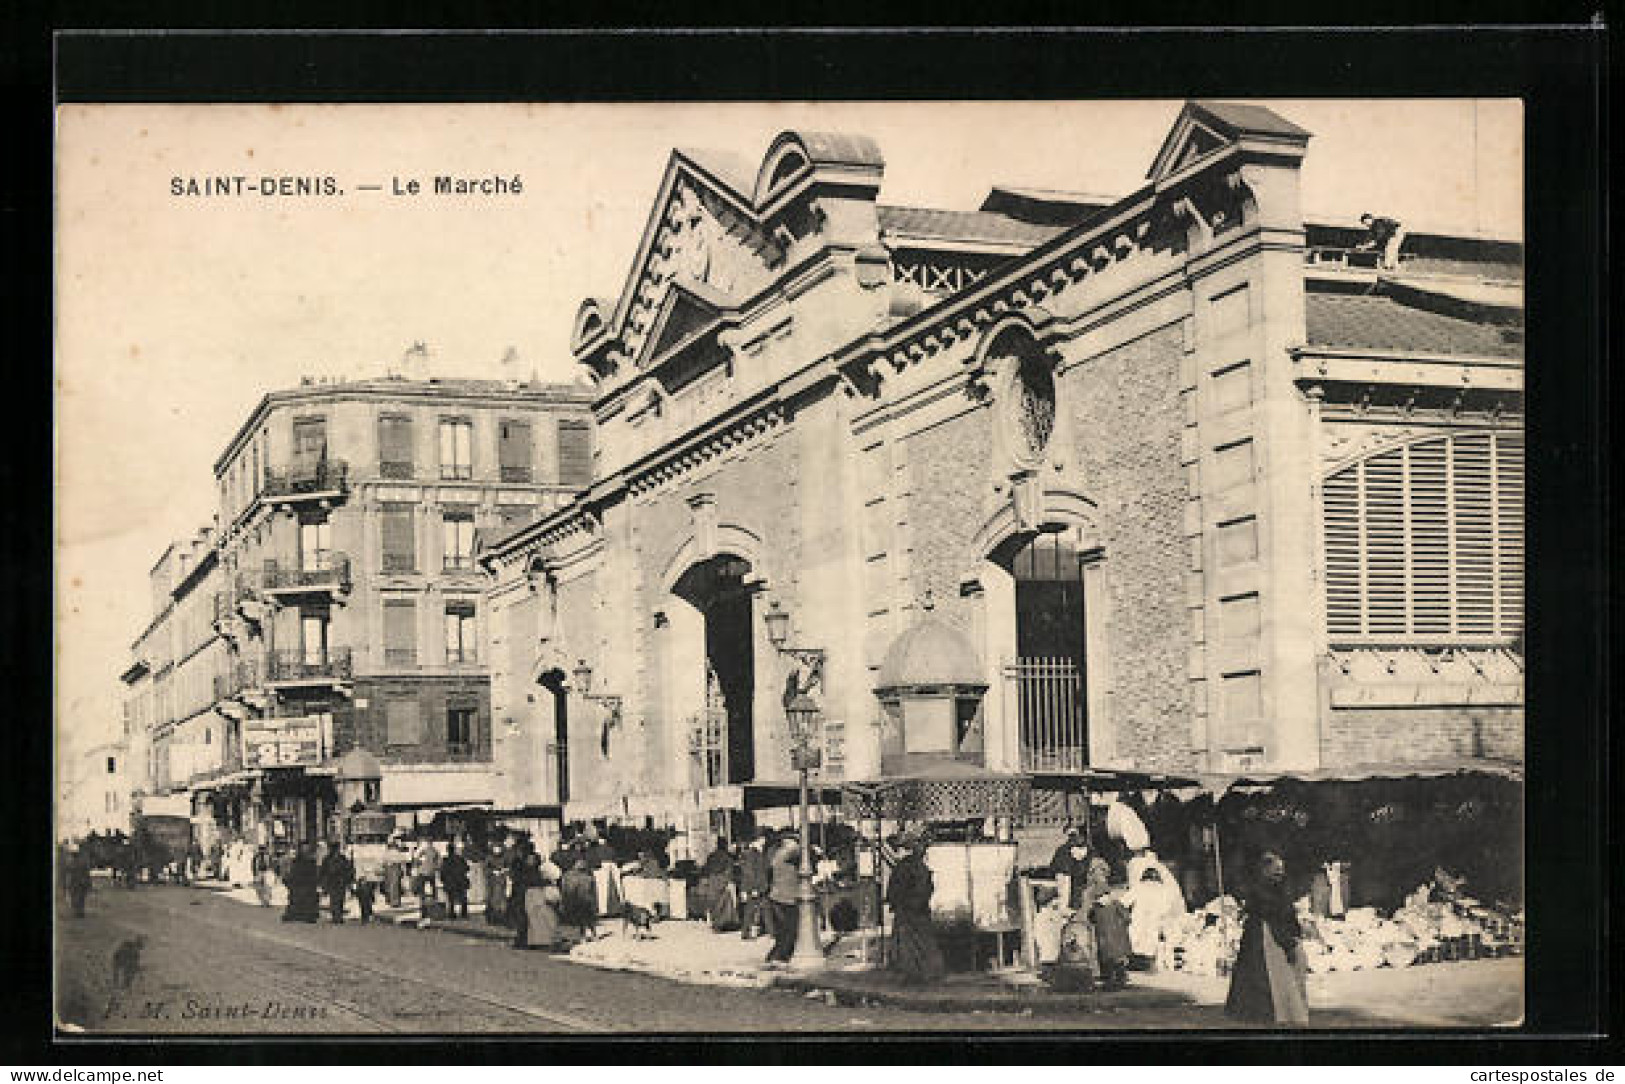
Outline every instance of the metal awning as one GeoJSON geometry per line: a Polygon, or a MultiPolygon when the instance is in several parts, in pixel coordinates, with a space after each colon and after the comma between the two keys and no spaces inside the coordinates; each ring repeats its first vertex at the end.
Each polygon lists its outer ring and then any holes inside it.
{"type": "MultiPolygon", "coordinates": [[[[756,781],[743,784],[743,808],[750,811],[773,808],[786,808],[800,805],[800,782],[767,781],[756,781]]],[[[809,802],[814,804],[835,805],[841,803],[843,783],[823,783],[810,781],[808,785],[809,802]]]]}
{"type": "Polygon", "coordinates": [[[1028,773],[1032,779],[1035,789],[1096,792],[1156,789],[1175,789],[1201,785],[1198,776],[1099,768],[1089,768],[1078,771],[1066,772],[1033,771],[1028,773]]]}
{"type": "Polygon", "coordinates": [[[1481,758],[1449,758],[1422,762],[1394,764],[1370,764],[1300,772],[1285,771],[1281,772],[1203,773],[1191,784],[1216,797],[1237,786],[1268,787],[1285,782],[1308,783],[1353,783],[1383,780],[1438,778],[1460,775],[1485,775],[1521,782],[1524,776],[1522,763],[1481,758]]]}

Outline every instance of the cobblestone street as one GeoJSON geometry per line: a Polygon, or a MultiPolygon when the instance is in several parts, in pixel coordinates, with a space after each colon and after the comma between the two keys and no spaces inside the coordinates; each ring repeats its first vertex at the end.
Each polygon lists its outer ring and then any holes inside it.
{"type": "MultiPolygon", "coordinates": [[[[500,942],[391,926],[283,924],[278,911],[242,905],[213,891],[146,886],[131,893],[99,883],[83,920],[63,919],[59,927],[59,1018],[89,1031],[182,1034],[510,1033],[531,1034],[722,1032],[973,1032],[1217,1028],[1229,1024],[1207,990],[1191,990],[1188,1005],[1067,1013],[918,1012],[883,1006],[845,1007],[786,991],[688,987],[656,976],[599,970],[537,953],[517,953],[500,942]],[[146,937],[139,970],[127,991],[117,989],[110,958],[117,947],[138,934],[146,937]]],[[[1403,985],[1392,1016],[1350,1007],[1316,1009],[1316,1027],[1490,1025],[1517,1018],[1520,984],[1511,968],[1458,965],[1342,978],[1361,980],[1380,1004],[1382,983],[1403,985]]],[[[1311,1003],[1336,995],[1334,987],[1321,983],[1311,1003]]]]}

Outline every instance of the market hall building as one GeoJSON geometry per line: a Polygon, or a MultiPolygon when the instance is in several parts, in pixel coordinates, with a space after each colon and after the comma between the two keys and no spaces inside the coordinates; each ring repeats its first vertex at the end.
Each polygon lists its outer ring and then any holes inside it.
{"type": "Polygon", "coordinates": [[[793,778],[784,706],[788,691],[808,691],[821,705],[822,784],[880,779],[901,766],[957,761],[1034,780],[1034,816],[1052,815],[1069,779],[1352,775],[1522,761],[1522,251],[1518,241],[1411,231],[1388,253],[1355,221],[1305,221],[1299,181],[1311,134],[1263,107],[1190,102],[1179,115],[1138,191],[1114,201],[999,187],[973,212],[882,205],[882,149],[863,136],[785,131],[754,166],[704,152],[674,150],[621,294],[580,304],[571,349],[596,386],[593,482],[571,503],[487,547],[495,763],[531,806],[559,805],[562,819],[672,826],[698,857],[708,836],[781,799],[793,778]]]}

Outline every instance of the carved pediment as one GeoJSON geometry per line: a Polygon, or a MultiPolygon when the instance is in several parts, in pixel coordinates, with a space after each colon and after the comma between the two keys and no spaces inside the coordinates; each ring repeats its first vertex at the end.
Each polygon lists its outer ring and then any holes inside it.
{"type": "Polygon", "coordinates": [[[727,299],[701,284],[674,283],[666,292],[640,352],[636,356],[638,369],[644,369],[653,361],[705,331],[716,327],[727,309],[727,299]]]}
{"type": "MultiPolygon", "coordinates": [[[[620,338],[628,356],[642,360],[659,353],[662,334],[668,345],[680,340],[687,321],[702,319],[705,305],[719,311],[733,308],[765,286],[782,255],[737,194],[716,190],[709,181],[686,169],[682,157],[676,156],[646,233],[645,245],[622,300],[620,338]],[[700,311],[670,309],[667,296],[677,287],[701,302],[700,311]],[[674,315],[679,318],[676,327],[667,329],[674,315]]],[[[685,329],[691,333],[696,325],[689,323],[685,329]]]]}
{"type": "Polygon", "coordinates": [[[1257,147],[1267,146],[1278,152],[1294,148],[1299,155],[1310,134],[1265,107],[1232,103],[1191,101],[1186,103],[1154,159],[1147,177],[1154,182],[1182,172],[1240,142],[1257,147]]]}

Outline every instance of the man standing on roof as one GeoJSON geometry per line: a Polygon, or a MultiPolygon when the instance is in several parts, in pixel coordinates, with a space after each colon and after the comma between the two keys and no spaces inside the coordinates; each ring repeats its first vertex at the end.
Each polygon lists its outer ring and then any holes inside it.
{"type": "Polygon", "coordinates": [[[1374,250],[1379,253],[1379,266],[1384,270],[1395,270],[1398,266],[1400,249],[1406,234],[1400,222],[1392,218],[1364,213],[1359,219],[1368,231],[1368,237],[1356,247],[1360,251],[1374,250]]]}

